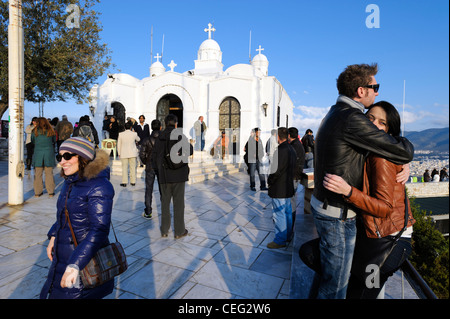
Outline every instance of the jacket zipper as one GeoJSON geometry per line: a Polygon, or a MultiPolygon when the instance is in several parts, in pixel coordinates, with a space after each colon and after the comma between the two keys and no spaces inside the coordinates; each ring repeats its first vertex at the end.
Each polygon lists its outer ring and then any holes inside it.
{"type": "Polygon", "coordinates": [[[376,229],[376,233],[378,237],[378,238],[382,238],[382,237],[377,224],[376,222],[376,218],[374,217],[373,217],[374,224],[376,229]]]}

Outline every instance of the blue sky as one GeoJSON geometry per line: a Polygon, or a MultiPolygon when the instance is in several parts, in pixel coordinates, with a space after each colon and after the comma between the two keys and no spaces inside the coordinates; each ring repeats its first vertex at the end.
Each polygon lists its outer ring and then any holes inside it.
{"type": "MultiPolygon", "coordinates": [[[[134,0],[104,0],[96,7],[102,14],[100,18],[103,28],[102,39],[113,52],[112,59],[116,66],[110,73],[123,72],[140,79],[148,76],[151,59],[150,51],[151,47],[150,34],[153,25],[153,56],[162,53],[162,40],[164,34],[164,54],[162,62],[165,66],[173,59],[177,65],[175,71],[181,73],[194,68],[198,48],[207,35],[203,30],[211,22],[215,28],[214,39],[218,42],[223,53],[224,70],[236,63],[249,63],[249,35],[251,30],[251,57],[257,54],[256,50],[260,44],[269,61],[269,75],[275,76],[282,84],[295,105],[294,122],[302,134],[308,127],[316,131],[322,118],[337,99],[336,78],[348,64],[378,62],[379,72],[375,79],[381,84],[379,100],[387,100],[403,112],[403,88],[405,80],[406,86],[404,116],[406,132],[449,126],[449,4],[447,0],[420,1],[390,0],[343,0],[339,1],[323,0],[311,1],[301,0],[168,0],[164,1],[134,0]],[[368,28],[365,21],[376,12],[365,10],[370,3],[379,7],[379,28],[368,28]]],[[[73,120],[88,112],[88,105],[80,106],[70,102],[58,102],[45,104],[45,117],[61,116],[64,112],[73,120]]],[[[26,120],[39,112],[37,105],[25,103],[26,120]]],[[[106,74],[97,80],[100,85],[106,80],[106,74]]]]}

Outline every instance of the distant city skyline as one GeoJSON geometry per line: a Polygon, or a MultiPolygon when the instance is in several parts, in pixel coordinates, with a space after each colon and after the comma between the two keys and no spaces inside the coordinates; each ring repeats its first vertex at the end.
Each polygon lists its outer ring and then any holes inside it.
{"type": "MultiPolygon", "coordinates": [[[[112,51],[112,61],[116,66],[98,79],[98,84],[102,84],[107,78],[107,73],[126,73],[139,79],[149,77],[149,68],[157,54],[162,55],[162,62],[167,69],[172,59],[177,65],[173,71],[182,73],[193,69],[199,46],[208,35],[203,31],[211,22],[216,30],[212,35],[222,49],[224,69],[239,63],[249,63],[249,58],[257,54],[260,45],[269,61],[269,75],[278,78],[295,106],[292,126],[296,126],[302,135],[308,127],[316,132],[321,120],[337,97],[336,78],[348,64],[378,62],[379,72],[375,79],[381,84],[378,100],[386,100],[395,105],[403,118],[405,131],[420,131],[430,128],[449,127],[449,2],[442,0],[435,0],[431,6],[422,2],[401,0],[395,1],[382,0],[373,2],[344,0],[339,2],[328,0],[313,1],[223,0],[170,0],[163,2],[130,0],[127,4],[120,0],[107,0],[94,7],[101,13],[100,20],[103,27],[102,39],[112,51]],[[151,57],[151,30],[153,26],[153,48],[151,57]],[[405,103],[403,113],[404,83],[406,87],[405,103]]],[[[65,114],[75,123],[81,115],[90,114],[87,103],[81,106],[69,101],[44,104],[44,116],[51,118],[65,114]]],[[[38,113],[38,105],[25,102],[25,125],[38,113]]],[[[7,111],[2,119],[9,119],[7,111]]]]}

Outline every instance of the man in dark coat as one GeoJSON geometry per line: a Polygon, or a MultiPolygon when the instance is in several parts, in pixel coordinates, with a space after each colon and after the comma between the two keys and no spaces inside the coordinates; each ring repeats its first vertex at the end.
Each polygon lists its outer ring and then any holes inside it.
{"type": "Polygon", "coordinates": [[[166,129],[159,134],[154,147],[156,151],[153,158],[154,167],[157,167],[161,196],[161,226],[160,228],[162,237],[167,237],[171,223],[170,210],[170,203],[173,198],[174,224],[174,235],[176,239],[186,236],[188,232],[185,228],[184,215],[184,204],[185,184],[188,180],[189,172],[188,160],[189,156],[193,154],[193,148],[186,136],[182,133],[182,129],[177,129],[178,118],[174,115],[170,113],[165,119],[165,123],[166,129]]]}
{"type": "Polygon", "coordinates": [[[275,239],[266,246],[269,248],[281,248],[286,246],[286,242],[290,239],[292,232],[292,212],[291,199],[294,194],[294,183],[293,179],[294,175],[297,156],[295,151],[288,141],[288,132],[287,128],[282,127],[278,129],[278,147],[275,152],[270,170],[271,173],[268,178],[268,195],[272,198],[273,212],[273,218],[275,226],[275,239]]]}
{"type": "MultiPolygon", "coordinates": [[[[157,177],[157,168],[153,166],[152,157],[155,152],[155,143],[159,136],[161,128],[161,122],[156,119],[151,122],[152,131],[151,135],[143,140],[140,147],[139,155],[141,162],[145,164],[145,210],[142,216],[147,219],[152,219],[152,196],[155,177],[157,177]]],[[[159,183],[159,177],[158,180],[159,183]]]]}
{"type": "Polygon", "coordinates": [[[303,169],[305,162],[305,153],[304,148],[298,137],[298,129],[294,127],[290,127],[288,130],[288,140],[289,144],[293,147],[296,152],[296,162],[294,176],[294,195],[291,199],[291,202],[293,214],[293,228],[295,223],[296,211],[297,204],[296,197],[297,191],[299,187],[303,187],[300,182],[302,177],[303,169]]]}
{"type": "Polygon", "coordinates": [[[301,142],[304,148],[305,154],[305,168],[313,168],[314,166],[314,140],[313,133],[311,129],[307,129],[304,136],[302,138],[301,142]]]}

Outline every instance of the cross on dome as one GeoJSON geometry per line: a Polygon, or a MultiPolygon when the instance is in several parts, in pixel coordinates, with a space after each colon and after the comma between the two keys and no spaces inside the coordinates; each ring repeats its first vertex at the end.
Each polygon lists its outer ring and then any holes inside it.
{"type": "Polygon", "coordinates": [[[157,59],[157,62],[161,62],[158,60],[163,57],[158,54],[160,53],[157,53],[157,56],[153,57],[157,59]]]}
{"type": "Polygon", "coordinates": [[[263,51],[264,51],[263,47],[262,49],[261,46],[260,44],[258,49],[255,50],[259,52],[260,55],[262,50],[263,51]]]}
{"type": "Polygon", "coordinates": [[[211,32],[215,32],[216,30],[213,26],[212,28],[212,24],[210,22],[208,25],[208,28],[205,28],[204,31],[207,32],[208,32],[208,39],[211,39],[211,32]]]}

